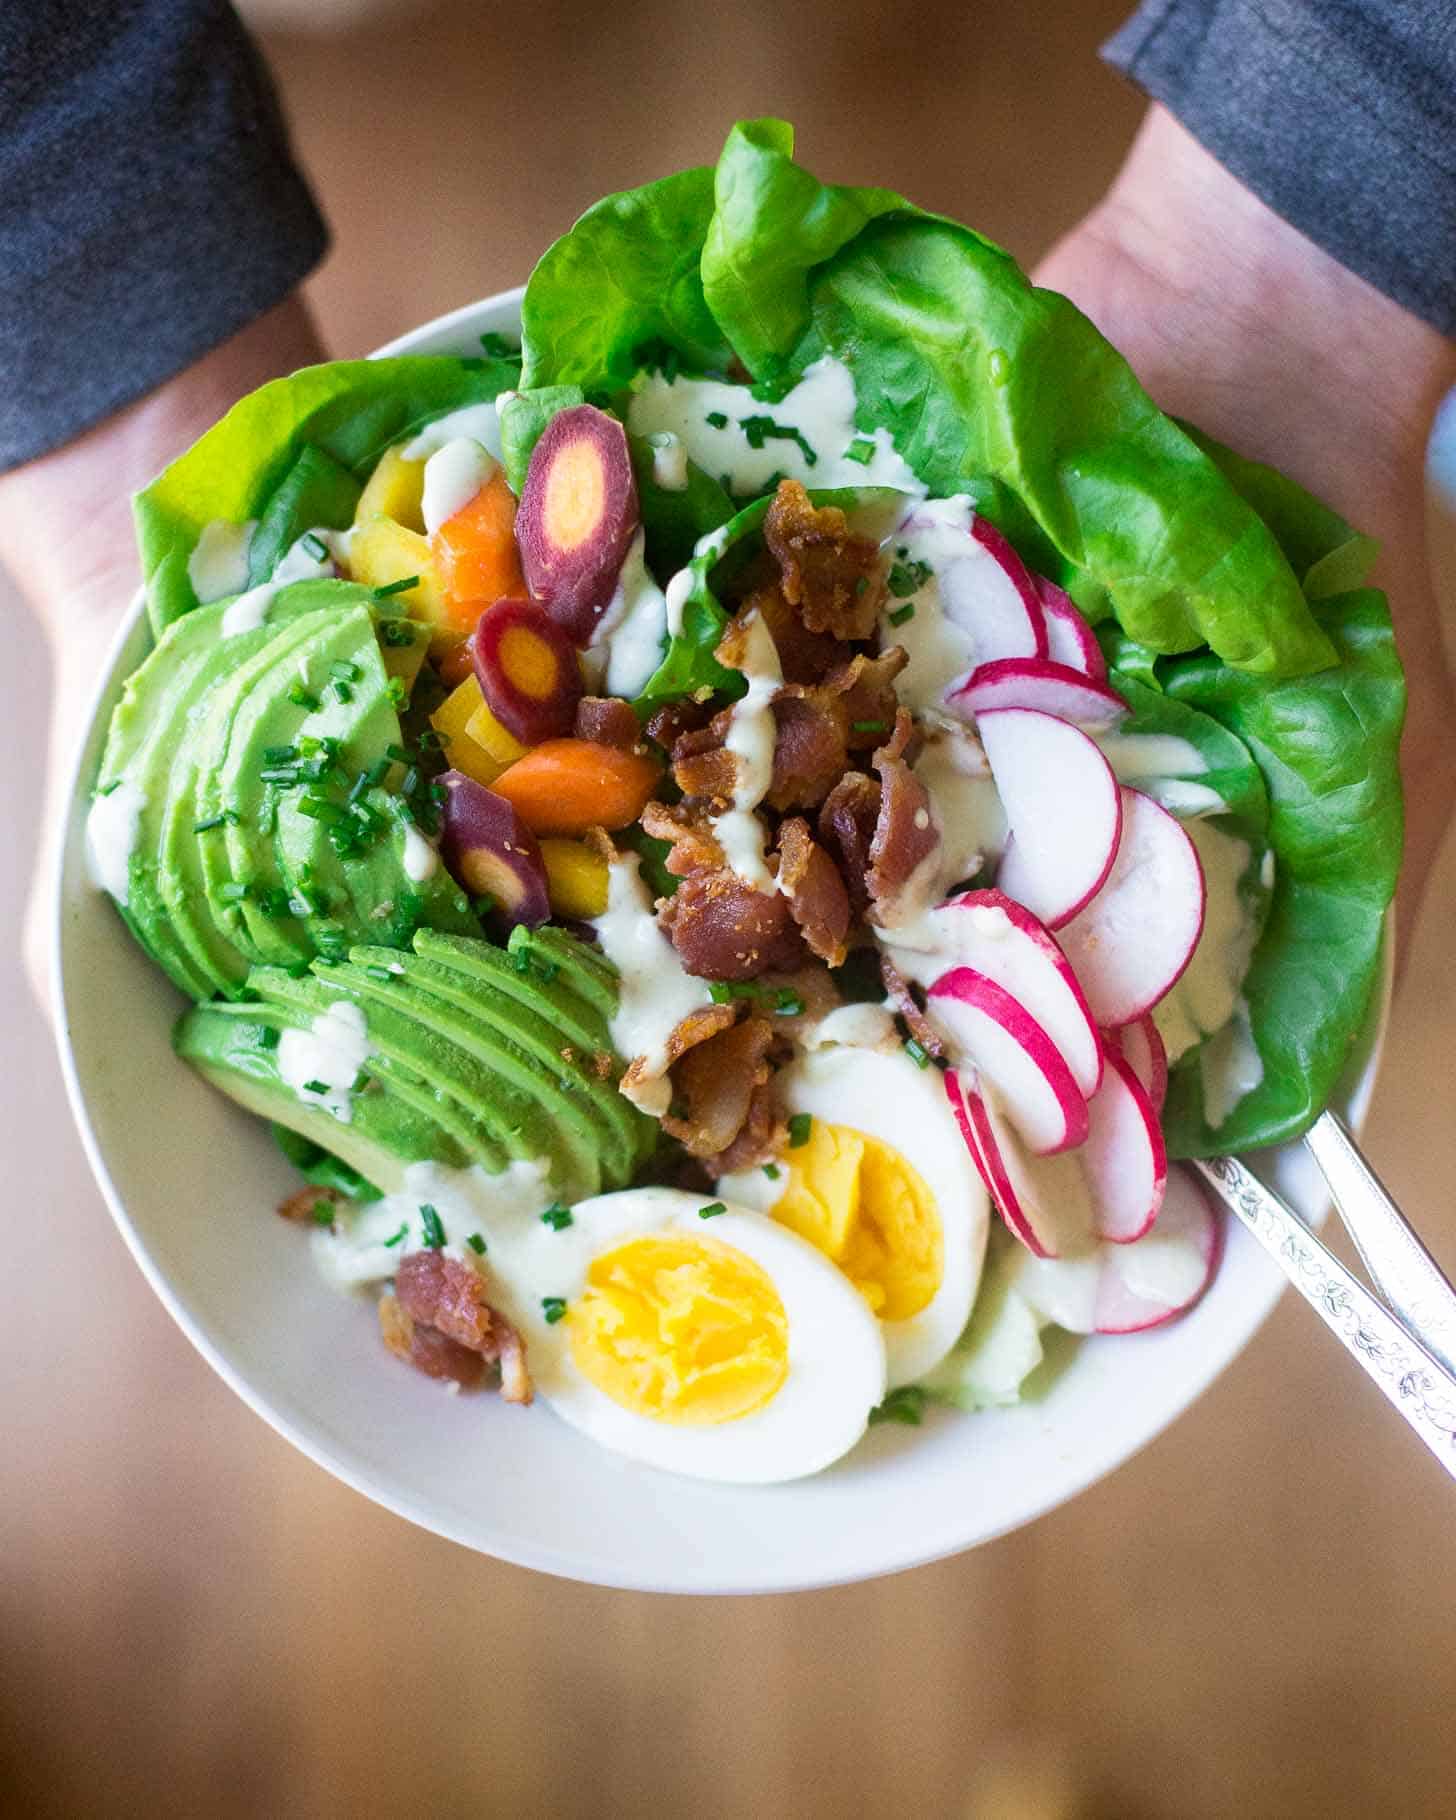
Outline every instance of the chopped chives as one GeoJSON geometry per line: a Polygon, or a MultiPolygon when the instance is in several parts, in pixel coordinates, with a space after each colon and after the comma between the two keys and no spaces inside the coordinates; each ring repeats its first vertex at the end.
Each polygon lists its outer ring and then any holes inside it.
{"type": "Polygon", "coordinates": [[[931,573],[929,565],[920,561],[898,561],[891,565],[888,580],[889,589],[897,598],[904,599],[915,595],[928,579],[931,573]]]}
{"type": "Polygon", "coordinates": [[[781,988],[776,992],[775,1008],[776,1014],[786,1016],[799,1016],[805,1011],[804,998],[791,988],[781,988]]]}
{"type": "Polygon", "coordinates": [[[365,967],[366,976],[384,983],[389,983],[394,977],[388,968],[375,964],[370,964],[365,967]]]}
{"type": "Polygon", "coordinates": [[[334,1222],[334,1205],[331,1199],[321,1198],[313,1203],[311,1214],[314,1223],[324,1226],[331,1226],[334,1222]]]}
{"type": "Polygon", "coordinates": [[[763,1166],[763,1173],[769,1179],[775,1181],[779,1179],[781,1173],[777,1165],[773,1163],[768,1163],[763,1166]]]}
{"type": "Polygon", "coordinates": [[[402,679],[396,676],[388,679],[386,686],[386,694],[392,706],[399,710],[407,708],[410,700],[409,693],[402,679]]]}
{"type": "Polygon", "coordinates": [[[362,674],[359,665],[350,660],[332,660],[329,667],[331,677],[349,682],[354,682],[359,680],[362,674]]]}
{"type": "Polygon", "coordinates": [[[259,1047],[265,1050],[271,1050],[278,1046],[280,1034],[276,1027],[268,1025],[260,1026],[258,1041],[259,1047]]]}
{"type": "Polygon", "coordinates": [[[541,1222],[555,1231],[561,1231],[573,1225],[573,1216],[570,1208],[560,1203],[556,1203],[544,1210],[540,1216],[541,1222]]]}
{"type": "Polygon", "coordinates": [[[811,467],[817,464],[817,453],[798,427],[778,424],[772,417],[765,415],[755,415],[738,420],[752,449],[762,449],[766,440],[772,439],[794,441],[800,448],[807,465],[811,467]]]}
{"type": "MultiPolygon", "coordinates": [[[[343,680],[335,679],[331,685],[338,701],[345,706],[353,701],[353,690],[351,684],[343,680]]],[[[391,682],[400,680],[392,677],[391,682]]]]}
{"type": "Polygon", "coordinates": [[[387,599],[417,587],[421,578],[416,574],[375,588],[373,592],[373,599],[387,599]]]}
{"type": "Polygon", "coordinates": [[[350,1089],[351,1093],[362,1093],[368,1085],[369,1077],[367,1071],[361,1068],[357,1073],[350,1089]]]}
{"type": "Polygon", "coordinates": [[[888,730],[888,723],[883,720],[870,719],[854,721],[850,724],[853,732],[860,733],[881,733],[888,730]]]}
{"type": "Polygon", "coordinates": [[[379,631],[382,642],[386,647],[397,648],[413,647],[416,642],[415,622],[397,616],[383,619],[379,623],[379,631]]]}
{"type": "Polygon", "coordinates": [[[327,1095],[331,1090],[328,1084],[318,1079],[312,1079],[304,1083],[303,1091],[319,1095],[327,1095]]]}
{"type": "Polygon", "coordinates": [[[891,611],[887,616],[889,623],[897,627],[904,624],[914,616],[915,608],[912,602],[907,603],[891,611]]]}
{"type": "Polygon", "coordinates": [[[432,1204],[425,1203],[419,1206],[424,1246],[431,1249],[442,1249],[447,1241],[438,1212],[432,1204]]]}
{"type": "Polygon", "coordinates": [[[906,1053],[915,1063],[921,1069],[928,1067],[931,1059],[930,1054],[920,1042],[912,1037],[906,1040],[903,1046],[906,1053]]]}
{"type": "Polygon", "coordinates": [[[245,901],[253,894],[253,888],[251,884],[239,881],[229,881],[219,886],[219,897],[225,903],[239,903],[245,901]]]}
{"type": "Polygon", "coordinates": [[[288,698],[290,702],[311,712],[318,710],[321,704],[319,698],[301,682],[295,682],[288,691],[288,698]]]}
{"type": "Polygon", "coordinates": [[[300,812],[312,819],[320,821],[329,826],[337,825],[343,820],[344,812],[338,805],[311,793],[306,793],[299,798],[297,806],[300,812]]]}
{"type": "Polygon", "coordinates": [[[541,1304],[545,1320],[549,1324],[555,1324],[565,1317],[566,1311],[566,1299],[558,1296],[543,1297],[541,1304]]]}
{"type": "Polygon", "coordinates": [[[389,744],[384,748],[388,759],[408,766],[414,762],[412,756],[408,751],[396,744],[389,744]]]}
{"type": "Polygon", "coordinates": [[[266,767],[259,772],[260,780],[266,783],[274,784],[287,788],[296,786],[301,780],[299,770],[294,766],[266,767]]]}
{"type": "Polygon", "coordinates": [[[387,1247],[393,1247],[401,1244],[406,1237],[408,1232],[407,1222],[402,1222],[397,1231],[390,1237],[381,1242],[387,1247]]]}
{"type": "Polygon", "coordinates": [[[800,1113],[790,1117],[788,1124],[789,1144],[791,1148],[803,1147],[809,1141],[813,1123],[812,1114],[800,1113]]]}
{"type": "Polygon", "coordinates": [[[194,832],[199,833],[210,831],[225,825],[225,817],[221,814],[194,824],[194,832]]]}
{"type": "Polygon", "coordinates": [[[716,1201],[698,1209],[699,1218],[705,1220],[726,1213],[727,1209],[725,1203],[721,1201],[716,1201]]]}
{"type": "Polygon", "coordinates": [[[856,438],[844,452],[845,458],[860,465],[868,465],[874,457],[875,445],[873,441],[865,438],[856,438]]]}
{"type": "Polygon", "coordinates": [[[265,764],[271,766],[290,764],[299,757],[299,748],[295,743],[265,747],[262,755],[265,764]]]}
{"type": "Polygon", "coordinates": [[[372,788],[380,784],[389,771],[391,760],[387,757],[375,761],[364,775],[367,779],[368,786],[372,788]]]}
{"type": "Polygon", "coordinates": [[[484,1255],[487,1249],[485,1241],[480,1232],[469,1234],[465,1242],[473,1252],[479,1255],[484,1255]]]}
{"type": "Polygon", "coordinates": [[[715,411],[706,414],[705,421],[712,427],[720,430],[727,427],[728,419],[726,413],[715,411]]]}
{"type": "Polygon", "coordinates": [[[102,797],[106,797],[112,794],[120,785],[123,780],[119,777],[99,789],[97,794],[102,797]]]}
{"type": "Polygon", "coordinates": [[[309,532],[300,540],[305,551],[317,561],[321,562],[328,559],[330,554],[327,544],[313,532],[309,532]]]}

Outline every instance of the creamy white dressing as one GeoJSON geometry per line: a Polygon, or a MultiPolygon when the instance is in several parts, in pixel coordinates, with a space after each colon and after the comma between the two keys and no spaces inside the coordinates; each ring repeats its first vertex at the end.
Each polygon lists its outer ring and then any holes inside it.
{"type": "Polygon", "coordinates": [[[646,440],[653,451],[652,472],[654,484],[665,491],[683,491],[687,489],[689,477],[687,451],[679,437],[670,430],[650,433],[646,440]]]}
{"type": "Polygon", "coordinates": [[[799,1044],[805,1050],[816,1050],[834,1045],[857,1048],[890,1050],[900,1048],[900,1042],[892,1011],[884,1005],[872,1003],[852,1003],[836,1007],[815,1020],[808,1022],[799,1034],[799,1044]]]}
{"type": "Polygon", "coordinates": [[[940,577],[956,563],[976,559],[968,538],[973,511],[969,496],[957,495],[950,498],[924,501],[885,541],[886,552],[892,559],[925,565],[930,574],[914,595],[905,599],[888,596],[881,628],[882,648],[898,643],[907,651],[908,663],[895,684],[900,700],[918,714],[943,712],[947,692],[967,675],[975,662],[974,642],[968,632],[951,620],[942,610],[940,577]],[[903,614],[906,607],[912,611],[893,624],[888,614],[903,614]]]}
{"type": "Polygon", "coordinates": [[[1224,1123],[1242,1098],[1260,1084],[1263,1078],[1263,1062],[1254,1041],[1248,1004],[1240,995],[1230,1021],[1204,1043],[1198,1057],[1206,1122],[1215,1130],[1224,1123]]]}
{"type": "Polygon", "coordinates": [[[96,887],[108,893],[124,908],[128,903],[130,858],[136,846],[141,815],[146,806],[145,794],[133,783],[123,778],[108,794],[95,796],[88,812],[86,827],[86,851],[89,876],[96,887]]]}
{"type": "Polygon", "coordinates": [[[1015,1289],[1029,1306],[1045,1320],[1074,1333],[1087,1333],[1093,1331],[1102,1260],[1096,1248],[1080,1256],[1041,1260],[1024,1250],[1014,1279],[1015,1289]]]}
{"type": "Polygon", "coordinates": [[[281,1032],[275,1055],[279,1076],[301,1102],[327,1112],[341,1123],[352,1122],[352,1087],[365,1060],[373,1053],[362,1008],[350,1001],[338,1000],[313,1019],[308,1029],[287,1028],[281,1032]]]}
{"type": "Polygon", "coordinates": [[[1127,734],[1112,732],[1093,736],[1120,782],[1148,794],[1170,812],[1184,819],[1222,813],[1227,806],[1215,790],[1194,780],[1209,768],[1195,745],[1179,736],[1163,734],[1127,734]]]}
{"type": "Polygon", "coordinates": [[[750,387],[683,376],[670,381],[658,373],[638,379],[628,410],[628,428],[638,435],[675,434],[690,459],[739,496],[761,491],[772,475],[783,474],[815,488],[885,486],[923,497],[925,490],[882,427],[868,433],[855,429],[855,399],[853,379],[844,363],[828,355],[809,367],[800,381],[776,404],[753,398],[750,387]],[[792,436],[755,435],[762,445],[754,449],[744,420],[799,432],[807,448],[792,436]],[[846,458],[851,445],[868,455],[864,462],[846,458]],[[722,425],[708,421],[721,416],[722,425]]]}
{"type": "Polygon", "coordinates": [[[439,856],[435,845],[422,834],[416,826],[404,824],[404,843],[402,863],[406,876],[415,882],[424,882],[435,876],[439,868],[439,856]]]}
{"type": "Polygon", "coordinates": [[[1189,1243],[1186,1232],[1176,1230],[1165,1233],[1156,1224],[1140,1241],[1119,1248],[1116,1269],[1123,1286],[1134,1295],[1150,1303],[1171,1308],[1184,1308],[1200,1288],[1208,1274],[1207,1261],[1198,1246],[1189,1243]]]}
{"type": "Polygon", "coordinates": [[[238,593],[247,587],[249,569],[248,549],[258,520],[248,520],[243,525],[216,518],[205,525],[187,563],[188,578],[199,603],[205,605],[238,593]]]}
{"type": "Polygon", "coordinates": [[[1221,1029],[1233,1016],[1256,938],[1253,922],[1240,894],[1239,881],[1247,871],[1251,856],[1248,844],[1205,821],[1195,820],[1182,824],[1197,850],[1205,881],[1205,919],[1199,943],[1185,972],[1152,1013],[1171,1063],[1209,1035],[1221,1029]]]}
{"type": "Polygon", "coordinates": [[[966,728],[929,725],[925,745],[913,772],[929,793],[932,817],[942,839],[935,853],[935,881],[930,901],[941,899],[951,887],[975,875],[989,857],[1002,853],[1007,839],[1006,818],[980,743],[966,728]]]}
{"type": "Polygon", "coordinates": [[[613,594],[594,631],[592,641],[582,656],[589,682],[611,695],[632,698],[639,694],[662,660],[668,617],[667,602],[645,562],[645,534],[640,528],[632,539],[613,594]]]}
{"type": "Polygon", "coordinates": [[[402,458],[411,461],[426,461],[453,440],[467,438],[480,444],[498,461],[503,459],[496,402],[479,403],[458,409],[425,425],[400,451],[402,458]]]}
{"type": "Polygon", "coordinates": [[[620,856],[610,865],[607,910],[591,923],[606,957],[619,970],[619,1005],[609,1027],[615,1051],[630,1062],[642,1061],[638,1073],[644,1079],[629,1095],[642,1110],[660,1118],[670,1105],[667,1041],[683,1018],[711,1002],[708,983],[686,973],[671,941],[656,923],[651,895],[640,876],[638,856],[629,853],[620,856]]]}
{"type": "Polygon", "coordinates": [[[221,635],[225,638],[256,630],[264,624],[274,601],[283,588],[297,581],[330,577],[337,573],[328,532],[312,530],[303,534],[282,557],[268,580],[241,594],[225,609],[220,626],[221,635]],[[306,546],[315,542],[324,546],[326,554],[321,558],[306,546]]]}
{"type": "Polygon", "coordinates": [[[722,849],[727,863],[739,877],[762,891],[774,890],[774,878],[767,865],[764,850],[765,829],[756,812],[771,784],[777,728],[771,705],[784,680],[772,635],[756,611],[744,624],[744,652],[740,668],[748,685],[746,694],[733,706],[723,747],[737,759],[734,796],[731,808],[711,820],[712,831],[722,849]]]}
{"type": "Polygon", "coordinates": [[[498,465],[496,458],[478,441],[471,437],[459,436],[444,444],[427,458],[423,472],[422,516],[426,533],[431,536],[474,498],[490,480],[498,465]]]}
{"type": "Polygon", "coordinates": [[[407,1165],[402,1190],[371,1203],[357,1203],[338,1211],[333,1229],[315,1229],[312,1239],[313,1258],[322,1275],[336,1290],[349,1291],[393,1277],[401,1257],[424,1248],[420,1207],[434,1206],[446,1238],[445,1255],[488,1268],[490,1239],[509,1222],[531,1221],[551,1200],[547,1162],[516,1160],[495,1176],[478,1167],[451,1170],[428,1162],[407,1165]],[[483,1258],[468,1242],[477,1234],[488,1248],[483,1258]],[[405,1237],[389,1244],[404,1226],[405,1237]]]}

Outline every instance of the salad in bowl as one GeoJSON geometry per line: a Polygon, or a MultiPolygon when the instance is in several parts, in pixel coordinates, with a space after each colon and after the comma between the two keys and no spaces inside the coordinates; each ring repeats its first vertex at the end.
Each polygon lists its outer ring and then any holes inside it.
{"type": "Polygon", "coordinates": [[[789,128],[763,120],[735,127],[718,162],[602,201],[544,255],[523,295],[520,341],[489,331],[475,354],[416,354],[314,367],[251,394],[136,498],[150,640],[111,710],[86,819],[91,875],[186,1002],[172,1036],[180,1062],[271,1129],[298,1179],[279,1210],[297,1225],[297,1267],[352,1299],[388,1354],[448,1389],[543,1405],[592,1443],[668,1473],[755,1485],[812,1475],[848,1455],[874,1422],[1013,1406],[1041,1367],[1049,1334],[1137,1336],[1189,1311],[1220,1268],[1221,1222],[1182,1159],[1294,1138],[1328,1102],[1368,1014],[1399,856],[1401,678],[1384,597],[1362,586],[1371,544],[1290,481],[1159,413],[1097,330],[985,239],[885,191],[824,186],[794,161],[789,128]]]}

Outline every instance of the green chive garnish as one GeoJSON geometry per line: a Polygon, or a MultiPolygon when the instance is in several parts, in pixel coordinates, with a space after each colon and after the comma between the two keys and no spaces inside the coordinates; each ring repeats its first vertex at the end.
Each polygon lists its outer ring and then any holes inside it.
{"type": "Polygon", "coordinates": [[[726,1213],[727,1209],[725,1203],[721,1201],[716,1201],[698,1209],[699,1218],[705,1220],[726,1213]]]}
{"type": "Polygon", "coordinates": [[[547,1324],[555,1324],[565,1317],[567,1307],[565,1298],[553,1296],[542,1298],[541,1306],[547,1324]]]}
{"type": "Polygon", "coordinates": [[[321,1198],[312,1205],[311,1214],[314,1223],[324,1226],[331,1226],[334,1221],[334,1206],[331,1200],[321,1198]]]}
{"type": "Polygon", "coordinates": [[[906,1054],[912,1059],[919,1068],[924,1069],[929,1065],[931,1058],[929,1053],[919,1041],[913,1038],[908,1038],[903,1045],[906,1054]]]}
{"type": "Polygon", "coordinates": [[[913,603],[908,602],[900,607],[891,611],[887,616],[890,625],[898,627],[914,617],[915,608],[913,603]]]}
{"type": "Polygon", "coordinates": [[[788,1122],[789,1144],[791,1148],[801,1147],[808,1143],[813,1125],[812,1115],[802,1113],[791,1116],[788,1122]]]}
{"type": "Polygon", "coordinates": [[[777,991],[775,1006],[776,1014],[786,1016],[796,1016],[804,1013],[805,1005],[803,999],[797,992],[789,988],[782,988],[777,991]]]}
{"type": "Polygon", "coordinates": [[[323,561],[329,558],[330,553],[327,544],[314,533],[308,532],[301,540],[304,550],[317,561],[323,561]]]}
{"type": "Polygon", "coordinates": [[[378,587],[373,590],[373,599],[386,599],[410,590],[418,586],[421,578],[416,574],[378,587]]]}
{"type": "Polygon", "coordinates": [[[199,833],[213,830],[224,825],[224,816],[220,814],[203,821],[194,824],[194,832],[199,833]]]}
{"type": "Polygon", "coordinates": [[[331,1090],[327,1084],[317,1079],[312,1079],[304,1083],[304,1092],[320,1095],[327,1095],[331,1090]]]}
{"type": "Polygon", "coordinates": [[[573,1225],[573,1216],[570,1208],[558,1202],[544,1210],[540,1216],[541,1222],[555,1231],[561,1231],[573,1225]]]}
{"type": "Polygon", "coordinates": [[[888,730],[888,723],[883,720],[859,720],[851,723],[852,731],[859,733],[881,733],[888,730]]]}
{"type": "Polygon", "coordinates": [[[250,884],[239,881],[228,881],[219,887],[219,896],[222,901],[230,903],[239,903],[247,900],[252,894],[253,888],[250,884]]]}
{"type": "Polygon", "coordinates": [[[259,1047],[265,1050],[270,1050],[277,1047],[280,1033],[275,1026],[260,1026],[258,1040],[259,1047]]]}
{"type": "Polygon", "coordinates": [[[437,1209],[431,1204],[422,1204],[419,1209],[421,1218],[423,1241],[426,1247],[432,1249],[442,1249],[447,1241],[437,1209]]]}
{"type": "Polygon", "coordinates": [[[401,1244],[406,1237],[408,1232],[407,1222],[402,1222],[398,1229],[393,1235],[381,1242],[387,1247],[393,1247],[401,1244]]]}
{"type": "Polygon", "coordinates": [[[321,704],[318,697],[301,682],[295,682],[288,691],[288,698],[290,702],[310,712],[317,711],[321,704]]]}
{"type": "Polygon", "coordinates": [[[768,1179],[778,1181],[781,1172],[776,1164],[768,1163],[763,1166],[763,1172],[768,1179]]]}
{"type": "Polygon", "coordinates": [[[706,421],[710,426],[720,430],[727,427],[728,419],[726,413],[714,411],[706,414],[706,421]]]}
{"type": "Polygon", "coordinates": [[[914,595],[930,577],[931,570],[928,564],[920,561],[897,561],[891,566],[888,582],[891,593],[901,599],[914,595]]]}
{"type": "Polygon", "coordinates": [[[478,1255],[484,1255],[487,1249],[486,1243],[481,1234],[477,1232],[469,1235],[465,1241],[469,1248],[478,1255]]]}
{"type": "Polygon", "coordinates": [[[872,440],[857,438],[845,451],[845,458],[860,465],[868,465],[874,457],[875,445],[872,440]]]}
{"type": "Polygon", "coordinates": [[[361,674],[360,666],[350,660],[335,660],[330,663],[329,670],[332,677],[349,682],[359,681],[361,674]]]}

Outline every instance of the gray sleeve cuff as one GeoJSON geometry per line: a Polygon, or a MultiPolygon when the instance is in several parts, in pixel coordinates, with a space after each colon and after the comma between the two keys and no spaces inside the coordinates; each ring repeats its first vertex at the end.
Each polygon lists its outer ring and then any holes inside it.
{"type": "Polygon", "coordinates": [[[0,23],[0,370],[0,471],[51,450],[158,386],[285,298],[324,254],[328,232],[290,153],[284,124],[266,69],[224,0],[114,0],[109,7],[79,8],[65,0],[30,0],[0,23]]]}
{"type": "Polygon", "coordinates": [[[1313,242],[1390,297],[1446,334],[1456,333],[1456,16],[1443,6],[1394,0],[1148,0],[1102,49],[1106,59],[1167,108],[1231,173],[1313,242]]]}

